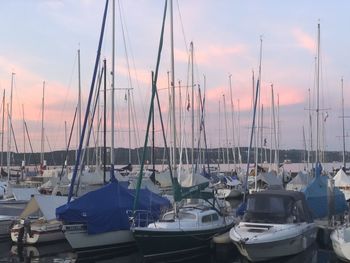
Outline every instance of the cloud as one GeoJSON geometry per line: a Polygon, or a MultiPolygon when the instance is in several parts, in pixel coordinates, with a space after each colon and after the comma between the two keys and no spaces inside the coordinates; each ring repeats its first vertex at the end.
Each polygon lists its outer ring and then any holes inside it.
{"type": "MultiPolygon", "coordinates": [[[[232,56],[236,55],[240,55],[244,54],[247,49],[243,44],[238,44],[230,46],[222,45],[224,44],[208,44],[204,46],[201,45],[197,50],[195,45],[194,50],[194,59],[196,64],[203,65],[212,65],[213,61],[225,61],[228,59],[232,59],[232,56]]],[[[175,49],[175,60],[186,63],[189,61],[189,52],[183,51],[184,50],[175,49]]]]}
{"type": "Polygon", "coordinates": [[[296,41],[298,46],[307,50],[311,53],[314,54],[316,50],[316,46],[315,39],[300,29],[298,28],[294,28],[292,31],[292,33],[296,41]]]}

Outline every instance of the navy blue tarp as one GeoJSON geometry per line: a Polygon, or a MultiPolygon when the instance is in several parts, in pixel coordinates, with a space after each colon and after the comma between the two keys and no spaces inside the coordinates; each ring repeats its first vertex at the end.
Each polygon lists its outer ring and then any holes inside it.
{"type": "MultiPolygon", "coordinates": [[[[87,224],[87,229],[89,234],[94,234],[120,230],[125,230],[130,228],[129,220],[126,212],[133,209],[135,190],[127,189],[119,184],[116,180],[94,191],[88,193],[56,209],[56,217],[66,223],[83,223],[87,224]]],[[[161,210],[170,205],[170,201],[146,189],[141,189],[140,191],[138,209],[150,211],[155,218],[159,217],[161,210]]]]}
{"type": "MultiPolygon", "coordinates": [[[[328,196],[327,192],[328,186],[328,176],[317,176],[311,181],[309,185],[301,190],[305,195],[306,200],[314,218],[323,218],[328,216],[328,196]]],[[[345,198],[343,193],[336,187],[334,187],[334,214],[342,214],[347,210],[347,206],[345,198]]]]}

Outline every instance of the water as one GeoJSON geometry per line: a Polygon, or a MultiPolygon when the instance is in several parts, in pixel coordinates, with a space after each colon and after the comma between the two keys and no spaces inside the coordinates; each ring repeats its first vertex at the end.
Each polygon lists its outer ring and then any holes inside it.
{"type": "MultiPolygon", "coordinates": [[[[137,248],[126,251],[117,252],[113,251],[101,253],[93,253],[85,257],[73,252],[68,243],[66,241],[37,246],[26,246],[22,247],[12,244],[9,240],[0,242],[0,262],[42,262],[47,263],[51,262],[58,263],[89,262],[110,263],[114,262],[123,263],[140,263],[145,262],[137,248]]],[[[238,252],[233,246],[231,245],[196,254],[192,254],[186,257],[182,256],[159,261],[150,261],[155,262],[204,263],[248,263],[248,260],[240,256],[238,252]]],[[[268,262],[275,263],[300,263],[304,262],[317,263],[327,263],[340,262],[331,250],[323,249],[319,248],[316,243],[305,251],[299,254],[289,257],[282,258],[268,262]]]]}

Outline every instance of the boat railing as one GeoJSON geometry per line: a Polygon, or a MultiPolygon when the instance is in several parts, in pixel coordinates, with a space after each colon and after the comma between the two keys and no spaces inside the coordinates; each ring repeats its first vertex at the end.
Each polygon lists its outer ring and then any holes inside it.
{"type": "Polygon", "coordinates": [[[145,210],[139,210],[131,211],[133,210],[128,210],[127,213],[129,219],[130,225],[131,223],[131,228],[138,227],[146,227],[150,224],[155,223],[155,222],[157,219],[157,217],[151,211],[145,210]]]}

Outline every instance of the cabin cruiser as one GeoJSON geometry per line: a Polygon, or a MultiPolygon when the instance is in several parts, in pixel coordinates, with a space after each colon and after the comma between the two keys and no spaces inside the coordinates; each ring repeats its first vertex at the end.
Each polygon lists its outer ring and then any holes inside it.
{"type": "Polygon", "coordinates": [[[247,197],[246,210],[242,221],[230,230],[230,238],[236,246],[242,255],[252,261],[257,261],[270,260],[274,258],[296,254],[301,252],[313,244],[316,238],[317,230],[316,226],[313,220],[304,196],[301,192],[282,190],[267,190],[254,193],[247,197]]]}

